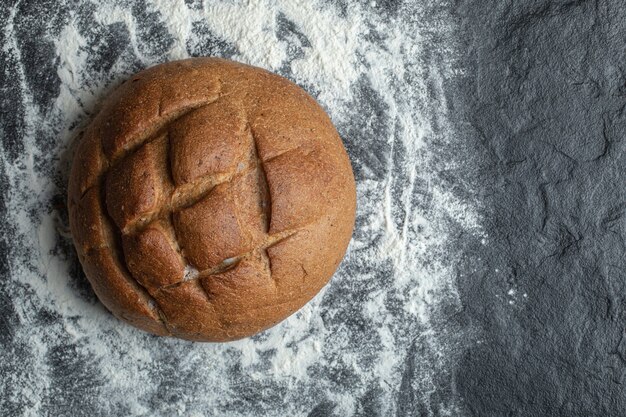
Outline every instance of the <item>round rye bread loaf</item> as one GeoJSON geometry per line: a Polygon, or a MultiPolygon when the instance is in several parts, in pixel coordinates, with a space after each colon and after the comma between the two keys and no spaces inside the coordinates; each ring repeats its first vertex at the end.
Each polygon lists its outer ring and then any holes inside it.
{"type": "Polygon", "coordinates": [[[264,70],[226,60],[211,58],[195,58],[159,65],[140,72],[116,89],[84,132],[75,152],[69,184],[69,209],[71,230],[82,266],[99,299],[117,317],[141,329],[157,334],[199,341],[227,341],[247,337],[272,326],[301,308],[327,283],[341,261],[353,232],[356,200],[355,183],[348,156],[335,129],[326,113],[306,92],[288,80],[264,70]]]}

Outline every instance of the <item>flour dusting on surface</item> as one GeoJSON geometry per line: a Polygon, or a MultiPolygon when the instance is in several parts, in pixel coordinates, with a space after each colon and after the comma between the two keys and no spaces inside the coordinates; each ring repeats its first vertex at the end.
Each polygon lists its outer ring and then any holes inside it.
{"type": "Polygon", "coordinates": [[[455,145],[455,130],[446,120],[445,83],[455,75],[454,44],[443,0],[399,7],[357,2],[148,0],[140,2],[82,0],[75,7],[66,2],[12,8],[3,30],[5,38],[3,71],[5,84],[10,73],[14,85],[6,93],[14,103],[14,111],[4,124],[0,152],[6,223],[2,232],[12,240],[7,279],[0,288],[0,306],[8,331],[0,340],[7,353],[0,367],[0,407],[16,415],[173,415],[292,416],[407,415],[457,415],[451,371],[463,329],[447,320],[460,308],[455,288],[454,237],[460,232],[482,236],[478,205],[451,190],[457,168],[453,158],[442,158],[442,149],[455,145]],[[356,228],[347,256],[328,287],[297,313],[279,325],[253,338],[226,344],[200,344],[151,336],[115,320],[97,301],[83,275],[69,239],[65,235],[65,194],[73,140],[96,112],[103,97],[130,74],[156,63],[193,56],[222,56],[269,69],[297,82],[318,99],[335,123],[351,158],[357,181],[358,204],[356,228]]]}

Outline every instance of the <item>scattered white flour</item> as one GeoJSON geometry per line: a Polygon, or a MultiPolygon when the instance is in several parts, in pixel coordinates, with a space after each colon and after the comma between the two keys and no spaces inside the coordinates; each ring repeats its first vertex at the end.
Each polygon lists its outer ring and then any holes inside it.
{"type": "MultiPolygon", "coordinates": [[[[376,2],[360,5],[354,2],[341,11],[328,1],[220,1],[146,0],[149,16],[157,16],[154,23],[145,23],[123,0],[82,1],[94,27],[122,27],[129,43],[106,71],[90,65],[98,35],[90,32],[76,12],[68,12],[59,30],[49,30],[46,40],[54,44],[60,92],[48,109],[36,104],[22,64],[14,77],[21,87],[25,112],[24,152],[12,162],[0,148],[0,160],[9,177],[8,210],[16,240],[25,248],[11,263],[14,306],[20,322],[13,339],[27,352],[23,366],[0,382],[0,388],[14,386],[9,401],[22,405],[23,415],[48,415],[51,397],[67,395],[56,391],[58,365],[53,359],[89,358],[85,374],[98,381],[95,387],[76,388],[80,400],[85,393],[104,416],[123,412],[129,415],[307,415],[318,403],[342,417],[365,412],[364,397],[375,396],[381,415],[396,415],[403,391],[409,389],[427,409],[454,414],[455,403],[430,404],[430,394],[438,388],[432,376],[447,373],[455,352],[446,342],[446,329],[432,323],[441,302],[456,303],[454,266],[448,255],[451,225],[480,236],[480,219],[475,204],[456,198],[438,177],[439,171],[454,171],[454,161],[436,162],[431,141],[454,142],[454,131],[446,124],[445,79],[453,74],[452,61],[430,60],[421,52],[435,41],[424,34],[437,32],[437,43],[451,36],[445,22],[428,22],[433,1],[399,12],[398,16],[382,14],[376,2]],[[54,196],[63,195],[73,138],[97,109],[99,99],[117,83],[139,68],[167,60],[184,58],[204,44],[207,35],[196,28],[203,27],[233,51],[229,57],[284,74],[316,95],[346,139],[358,179],[358,225],[345,261],[329,287],[294,316],[258,337],[221,345],[200,344],[150,337],[116,320],[77,287],[70,273],[76,261],[57,230],[64,227],[58,211],[49,204],[54,196]],[[170,37],[164,47],[144,47],[153,40],[144,28],[160,25],[170,37]],[[54,325],[42,326],[39,315],[42,308],[53,311],[54,325]],[[281,37],[281,22],[288,21],[298,32],[281,37]],[[71,346],[68,358],[57,352],[62,346],[71,346]],[[362,104],[368,100],[379,103],[379,109],[362,104]],[[412,379],[405,388],[402,376],[408,373],[412,379]]],[[[5,49],[16,61],[23,61],[14,30],[15,9],[4,26],[5,49]]]]}
{"type": "Polygon", "coordinates": [[[199,271],[193,265],[189,264],[188,263],[185,267],[184,272],[184,280],[190,280],[195,278],[199,275],[199,271]]]}

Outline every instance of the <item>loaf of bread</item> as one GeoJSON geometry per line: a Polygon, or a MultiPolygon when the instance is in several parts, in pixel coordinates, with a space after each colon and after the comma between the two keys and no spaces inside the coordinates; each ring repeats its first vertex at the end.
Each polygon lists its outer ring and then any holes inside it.
{"type": "Polygon", "coordinates": [[[329,280],[342,259],[350,239],[355,217],[356,191],[350,162],[337,132],[322,108],[302,89],[282,77],[251,66],[215,58],[195,58],[156,66],[136,74],[113,92],[80,139],[72,165],[68,198],[71,230],[81,264],[99,299],[117,317],[148,332],[199,341],[228,341],[250,336],[283,320],[307,303],[329,280]]]}

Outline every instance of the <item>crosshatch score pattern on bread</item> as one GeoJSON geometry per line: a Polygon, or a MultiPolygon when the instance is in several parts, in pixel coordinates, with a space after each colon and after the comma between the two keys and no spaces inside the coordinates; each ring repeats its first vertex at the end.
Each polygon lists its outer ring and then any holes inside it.
{"type": "Polygon", "coordinates": [[[250,336],[279,322],[303,306],[327,283],[341,261],[350,239],[355,217],[355,185],[350,163],[340,138],[326,113],[306,92],[288,80],[258,68],[216,58],[195,58],[161,65],[145,70],[125,82],[109,97],[80,140],[74,157],[69,188],[70,223],[78,254],[86,274],[100,300],[116,316],[137,327],[156,334],[201,341],[227,341],[250,336]]]}

